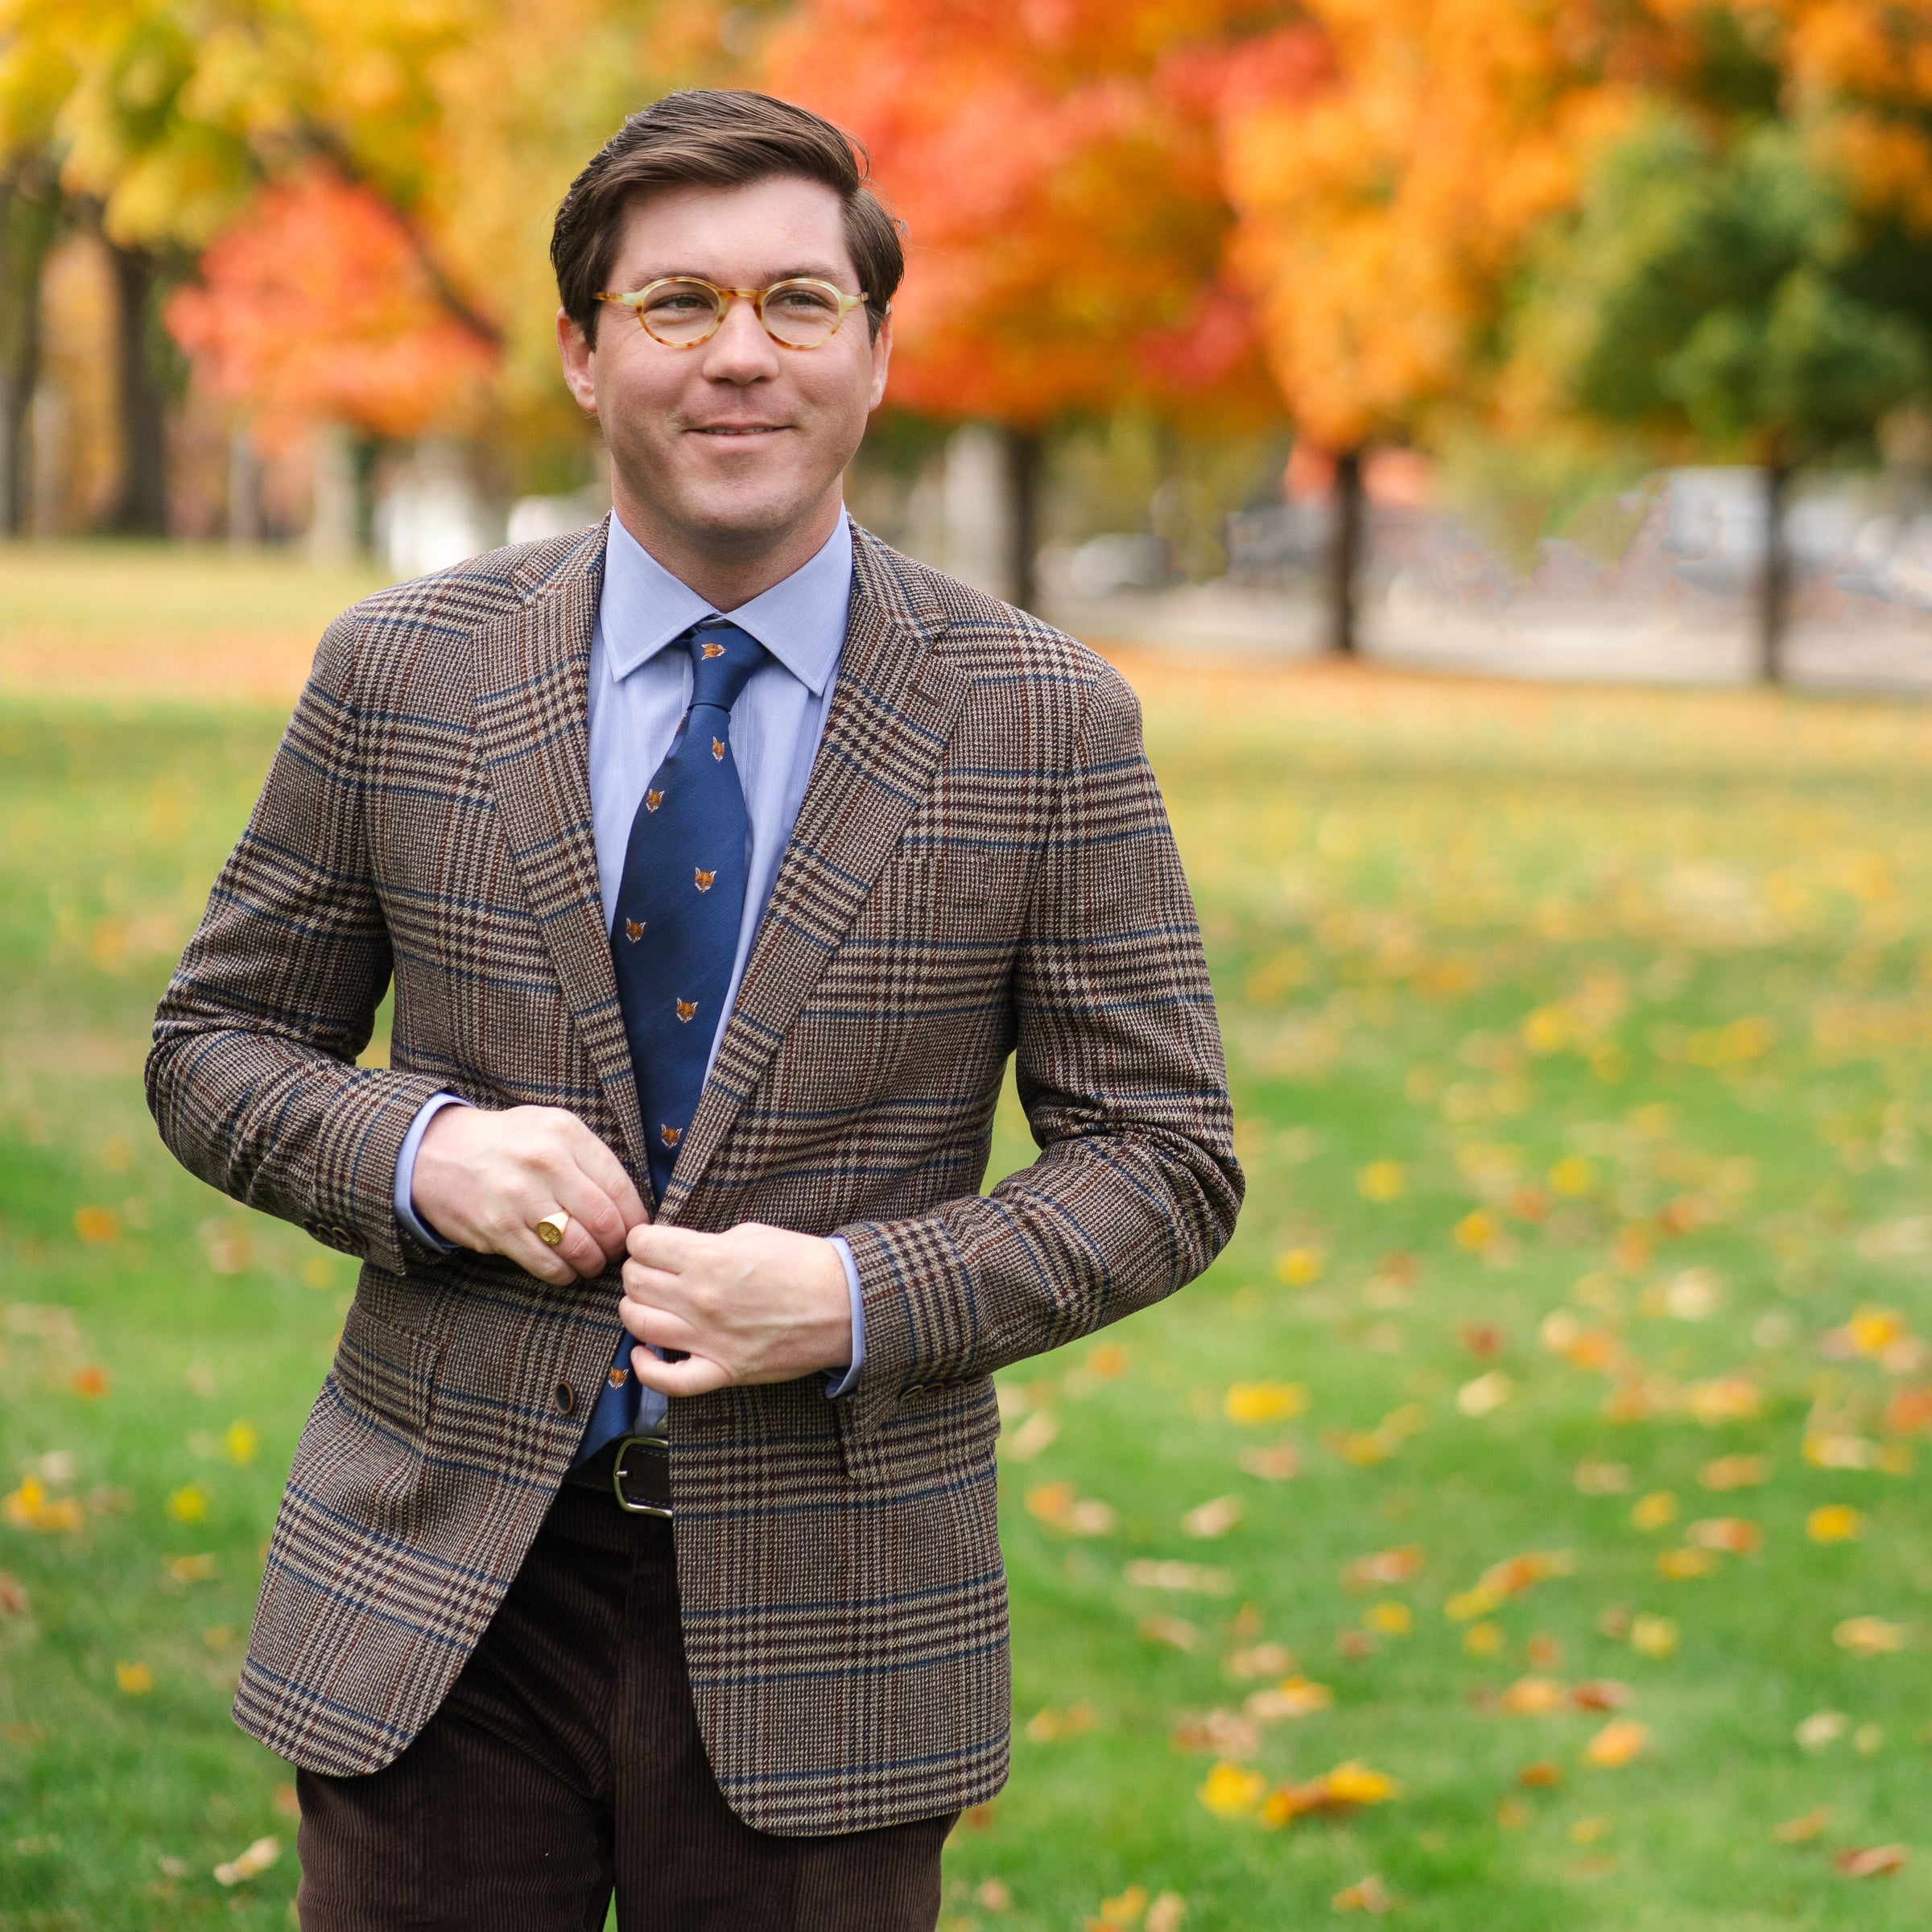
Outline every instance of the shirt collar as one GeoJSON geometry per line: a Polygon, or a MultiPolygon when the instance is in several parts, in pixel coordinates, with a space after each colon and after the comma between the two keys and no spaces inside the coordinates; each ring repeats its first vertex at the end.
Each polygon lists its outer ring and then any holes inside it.
{"type": "Polygon", "coordinates": [[[791,575],[729,613],[720,613],[663,566],[634,538],[613,512],[609,521],[600,619],[612,678],[620,682],[705,617],[724,614],[755,638],[815,696],[821,695],[836,669],[847,626],[852,574],[852,550],[849,523],[842,513],[823,547],[791,575]]]}

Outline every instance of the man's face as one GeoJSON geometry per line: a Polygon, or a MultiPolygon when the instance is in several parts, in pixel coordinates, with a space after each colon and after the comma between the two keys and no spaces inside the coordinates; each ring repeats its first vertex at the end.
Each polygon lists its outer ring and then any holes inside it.
{"type": "MultiPolygon", "coordinates": [[[[566,378],[580,404],[595,411],[613,457],[617,489],[652,530],[672,544],[719,559],[749,559],[830,520],[840,497],[840,479],[884,391],[890,343],[889,323],[873,340],[863,308],[850,310],[831,340],[811,350],[786,349],[766,335],[750,303],[733,301],[718,331],[698,347],[668,347],[649,336],[627,308],[601,305],[593,345],[559,316],[566,378]]],[[[791,276],[815,276],[856,295],[861,287],[846,245],[838,196],[817,182],[781,176],[737,188],[676,188],[634,203],[605,286],[627,293],[670,275],[694,275],[723,288],[760,289],[791,276]]]]}

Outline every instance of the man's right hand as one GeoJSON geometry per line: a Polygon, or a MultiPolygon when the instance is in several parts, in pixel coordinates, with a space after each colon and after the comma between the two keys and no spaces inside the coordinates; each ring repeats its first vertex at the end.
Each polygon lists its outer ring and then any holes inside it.
{"type": "Polygon", "coordinates": [[[532,1274],[557,1286],[599,1274],[623,1260],[628,1232],[651,1217],[618,1158],[574,1115],[560,1108],[526,1106],[496,1112],[451,1104],[431,1118],[419,1147],[411,1180],[411,1203],[418,1216],[446,1240],[474,1252],[502,1254],[532,1274]],[[563,1242],[553,1249],[535,1232],[536,1223],[561,1208],[571,1217],[563,1242]]]}

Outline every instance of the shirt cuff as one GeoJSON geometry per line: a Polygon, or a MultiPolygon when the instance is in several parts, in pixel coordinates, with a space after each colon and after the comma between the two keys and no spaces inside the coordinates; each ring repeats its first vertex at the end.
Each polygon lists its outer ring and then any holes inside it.
{"type": "Polygon", "coordinates": [[[852,1361],[846,1369],[827,1371],[827,1398],[836,1399],[848,1394],[856,1384],[864,1365],[865,1350],[864,1313],[857,1271],[849,1246],[843,1238],[835,1236],[828,1238],[840,1258],[844,1270],[849,1298],[852,1336],[852,1361]]]}
{"type": "Polygon", "coordinates": [[[432,1231],[415,1213],[413,1204],[413,1171],[420,1144],[431,1120],[446,1106],[471,1104],[453,1094],[444,1092],[432,1096],[419,1109],[398,1150],[394,1184],[394,1208],[397,1220],[403,1230],[428,1251],[440,1255],[452,1252],[454,1245],[432,1231]]]}

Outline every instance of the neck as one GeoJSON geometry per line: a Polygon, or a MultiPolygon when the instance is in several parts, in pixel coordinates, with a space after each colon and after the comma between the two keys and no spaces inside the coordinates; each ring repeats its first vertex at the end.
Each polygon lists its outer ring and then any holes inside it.
{"type": "Polygon", "coordinates": [[[842,494],[836,489],[806,517],[780,533],[747,533],[736,546],[701,539],[687,530],[668,524],[613,475],[613,510],[626,530],[654,560],[721,614],[728,613],[792,575],[817,554],[831,536],[843,511],[842,494]]]}

